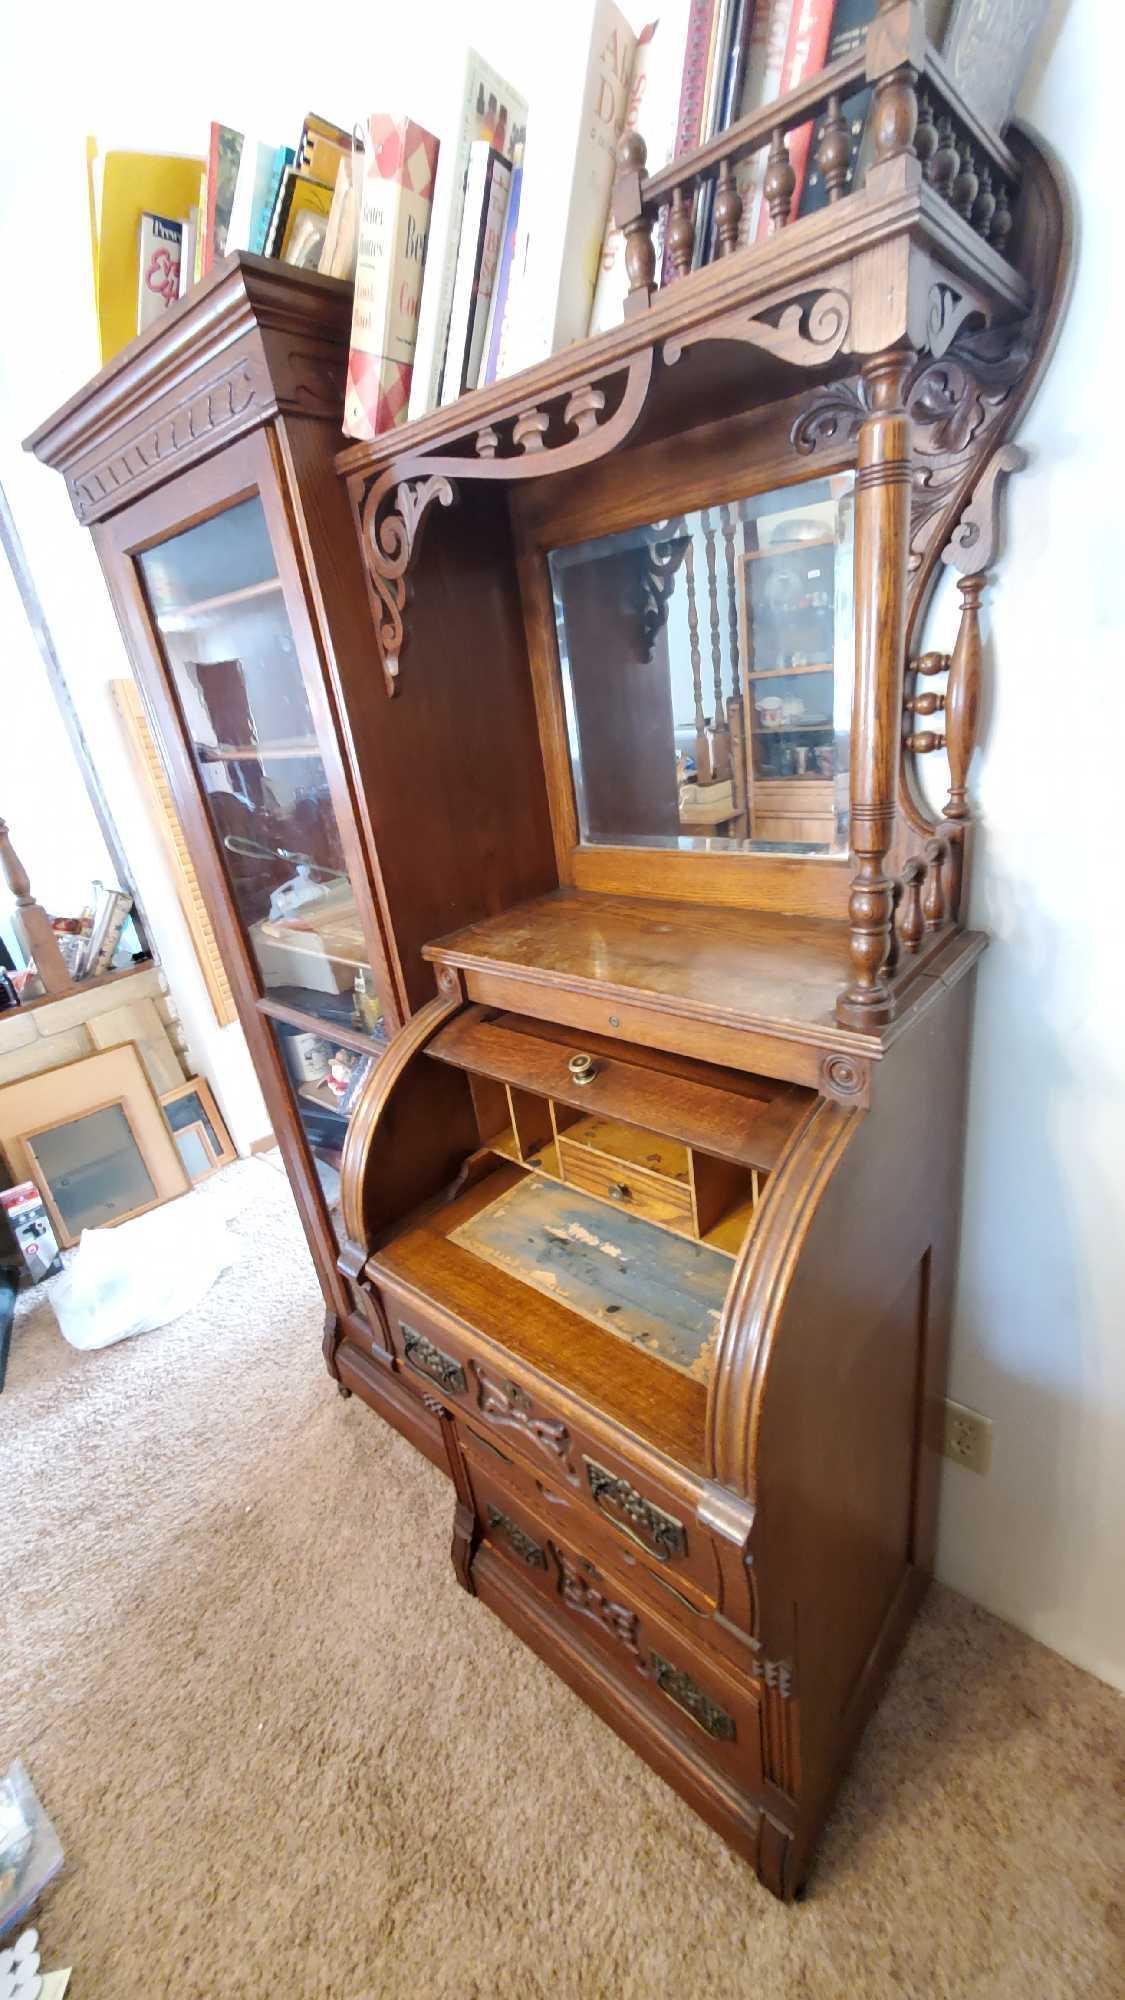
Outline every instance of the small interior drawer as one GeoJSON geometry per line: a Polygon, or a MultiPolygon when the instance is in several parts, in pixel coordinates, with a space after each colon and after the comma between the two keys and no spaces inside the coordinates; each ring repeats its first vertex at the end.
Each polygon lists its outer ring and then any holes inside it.
{"type": "Polygon", "coordinates": [[[566,1182],[665,1226],[693,1231],[693,1209],[687,1149],[675,1143],[607,1119],[585,1118],[559,1135],[558,1153],[561,1175],[566,1182]]]}

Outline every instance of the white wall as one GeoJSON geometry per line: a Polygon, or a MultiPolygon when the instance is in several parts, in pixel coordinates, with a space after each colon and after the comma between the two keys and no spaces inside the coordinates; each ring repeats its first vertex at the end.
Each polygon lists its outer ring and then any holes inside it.
{"type": "MultiPolygon", "coordinates": [[[[1034,462],[1010,489],[1010,541],[991,609],[996,669],[980,769],[974,917],[994,933],[980,972],[970,1110],[966,1213],[952,1393],[995,1419],[994,1461],[988,1478],[947,1470],[940,1561],[945,1578],[1079,1662],[1125,1686],[1122,1524],[1125,1520],[1125,1344],[1122,1307],[1122,1070],[1118,832],[1125,645],[1117,529],[1116,382],[1111,376],[1109,283],[1114,264],[1117,100],[1109,0],[1070,7],[1056,0],[1046,41],[1051,63],[1025,94],[1024,109],[1069,162],[1081,192],[1082,253],[1074,299],[1052,370],[1022,433],[1034,462]]],[[[25,62],[10,64],[0,129],[0,263],[8,293],[0,403],[0,472],[196,1051],[205,1053],[236,1131],[250,1137],[261,1114],[238,1031],[208,1029],[202,988],[113,729],[103,682],[126,666],[89,540],[72,520],[61,480],[20,456],[18,439],[86,378],[95,363],[86,248],[83,136],[91,128],[104,143],[198,150],[212,116],[282,137],[313,107],[346,123],[378,104],[436,121],[466,32],[543,109],[557,99],[560,56],[582,40],[588,7],[540,9],[520,0],[375,5],[317,21],[286,0],[270,8],[267,33],[249,6],[201,0],[162,51],[162,18],[129,0],[66,21],[45,7],[24,15],[25,62]]],[[[951,610],[943,598],[930,621],[933,642],[952,637],[951,610]]],[[[12,653],[6,648],[1,712],[12,727],[12,653]]]]}

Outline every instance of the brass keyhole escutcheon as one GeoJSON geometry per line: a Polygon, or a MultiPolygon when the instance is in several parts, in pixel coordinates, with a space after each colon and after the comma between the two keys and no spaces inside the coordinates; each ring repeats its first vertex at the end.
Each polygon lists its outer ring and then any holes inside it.
{"type": "Polygon", "coordinates": [[[632,1199],[632,1192],[626,1184],[618,1182],[610,1183],[607,1191],[612,1199],[619,1201],[626,1202],[632,1199]]]}
{"type": "Polygon", "coordinates": [[[568,1060],[568,1070],[575,1083],[579,1085],[586,1085],[593,1081],[597,1073],[597,1065],[592,1057],[585,1053],[577,1053],[568,1060]]]}

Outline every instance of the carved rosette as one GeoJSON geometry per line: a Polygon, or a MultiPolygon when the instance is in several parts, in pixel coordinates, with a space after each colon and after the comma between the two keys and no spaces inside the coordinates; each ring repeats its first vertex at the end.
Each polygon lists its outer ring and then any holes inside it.
{"type": "Polygon", "coordinates": [[[400,656],[404,640],[404,616],[407,600],[407,573],[417,550],[426,515],[435,502],[446,508],[454,504],[455,490],[451,480],[435,474],[405,481],[389,489],[376,485],[364,504],[362,520],[363,545],[368,571],[379,607],[375,622],[387,691],[390,696],[397,694],[400,656]]]}

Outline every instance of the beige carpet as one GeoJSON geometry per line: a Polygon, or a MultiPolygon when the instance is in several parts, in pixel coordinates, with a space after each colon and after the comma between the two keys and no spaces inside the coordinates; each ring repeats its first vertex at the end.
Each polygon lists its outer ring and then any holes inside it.
{"type": "Polygon", "coordinates": [[[879,2000],[888,1995],[1067,2000],[1123,1994],[1122,1702],[1113,1692],[949,1593],[934,1592],[843,1792],[803,1906],[780,1908],[711,1832],[484,1609],[457,1590],[446,1556],[451,1499],[443,1480],[356,1401],[339,1400],[321,1371],[318,1296],[285,1184],[264,1162],[241,1163],[191,1197],[232,1208],[245,1259],[186,1320],[98,1355],[70,1353],[43,1302],[24,1309],[0,1410],[4,1643],[0,1675],[0,1761],[23,1755],[63,1838],[68,1866],[40,1910],[46,1964],[73,1963],[72,2000],[371,2000],[457,1995],[457,2000],[696,2000],[879,2000]]]}

